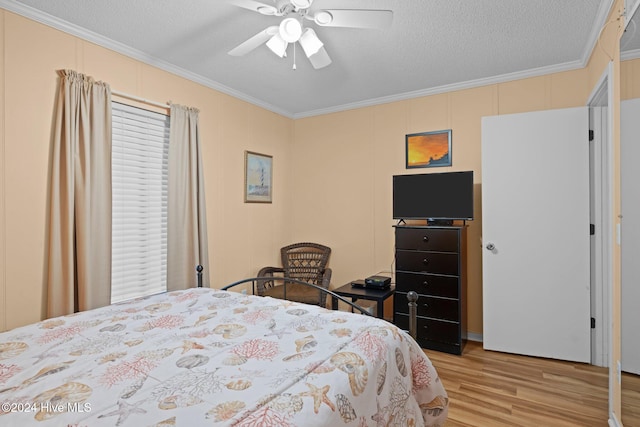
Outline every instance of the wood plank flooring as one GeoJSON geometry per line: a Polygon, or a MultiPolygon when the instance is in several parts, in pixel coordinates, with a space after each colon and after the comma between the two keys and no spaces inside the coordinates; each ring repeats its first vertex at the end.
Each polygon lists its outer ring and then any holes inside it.
{"type": "Polygon", "coordinates": [[[622,382],[622,420],[624,427],[640,427],[640,376],[623,373],[622,382]]]}
{"type": "MultiPolygon", "coordinates": [[[[449,395],[450,400],[449,417],[444,427],[512,427],[517,426],[530,427],[574,427],[607,426],[608,410],[608,369],[585,364],[485,351],[481,343],[468,342],[461,357],[428,350],[424,351],[432,361],[449,395]]],[[[640,394],[640,385],[636,391],[640,394]]],[[[634,425],[625,423],[625,427],[634,425]]]]}

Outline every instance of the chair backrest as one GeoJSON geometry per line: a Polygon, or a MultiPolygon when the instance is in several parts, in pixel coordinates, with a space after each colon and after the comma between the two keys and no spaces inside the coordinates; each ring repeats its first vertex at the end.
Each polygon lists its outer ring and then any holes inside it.
{"type": "Polygon", "coordinates": [[[284,276],[300,280],[322,286],[323,273],[328,263],[332,248],[316,243],[302,242],[304,243],[297,243],[286,246],[281,249],[282,265],[285,271],[284,276]]]}

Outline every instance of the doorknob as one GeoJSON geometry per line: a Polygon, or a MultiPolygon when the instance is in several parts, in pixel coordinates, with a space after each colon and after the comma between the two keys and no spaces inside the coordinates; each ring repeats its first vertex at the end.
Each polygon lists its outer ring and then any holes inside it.
{"type": "Polygon", "coordinates": [[[493,251],[495,249],[495,245],[493,243],[489,243],[486,245],[486,249],[490,251],[493,251]]]}

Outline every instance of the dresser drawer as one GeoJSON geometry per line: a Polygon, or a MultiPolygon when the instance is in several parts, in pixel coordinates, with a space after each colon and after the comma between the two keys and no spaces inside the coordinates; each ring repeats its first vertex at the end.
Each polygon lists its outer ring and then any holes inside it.
{"type": "MultiPolygon", "coordinates": [[[[418,342],[425,341],[430,341],[456,345],[460,345],[459,323],[455,322],[442,321],[418,317],[417,320],[417,330],[418,342]]],[[[394,315],[394,324],[405,330],[409,331],[409,316],[405,314],[396,312],[394,315]]]]}
{"type": "Polygon", "coordinates": [[[409,228],[396,227],[396,249],[423,250],[431,251],[454,252],[458,252],[459,248],[458,230],[454,229],[409,228]]]}
{"type": "Polygon", "coordinates": [[[396,270],[412,272],[417,272],[452,275],[458,275],[458,253],[448,253],[426,252],[418,251],[396,250],[396,270]]]}
{"type": "Polygon", "coordinates": [[[415,273],[400,271],[396,271],[396,291],[407,292],[413,290],[420,294],[453,298],[459,298],[459,288],[458,286],[459,278],[454,276],[444,276],[422,273],[415,273]]]}
{"type": "MultiPolygon", "coordinates": [[[[419,295],[417,302],[417,316],[422,317],[426,317],[445,320],[458,321],[459,317],[459,301],[455,299],[440,298],[423,295],[419,295]]],[[[407,294],[403,292],[396,292],[394,296],[394,311],[401,313],[408,313],[408,305],[407,294]]]]}

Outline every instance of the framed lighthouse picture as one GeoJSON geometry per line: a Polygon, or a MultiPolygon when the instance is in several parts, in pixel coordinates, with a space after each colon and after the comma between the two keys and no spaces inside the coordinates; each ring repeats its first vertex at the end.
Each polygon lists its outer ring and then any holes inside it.
{"type": "Polygon", "coordinates": [[[245,151],[245,193],[244,203],[272,203],[272,176],[273,160],[272,156],[249,151],[245,151]]]}

